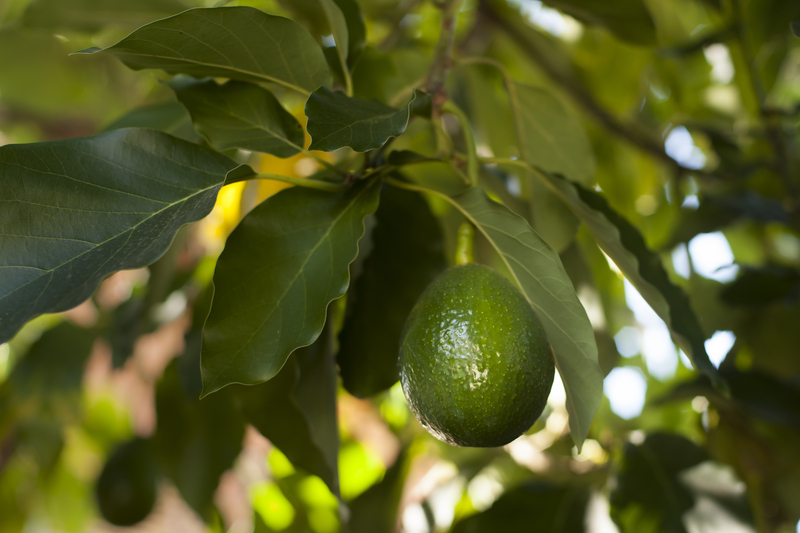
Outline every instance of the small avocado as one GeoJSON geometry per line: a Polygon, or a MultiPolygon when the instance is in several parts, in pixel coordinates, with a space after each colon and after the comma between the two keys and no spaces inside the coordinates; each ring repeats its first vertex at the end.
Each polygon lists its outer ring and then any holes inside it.
{"type": "Polygon", "coordinates": [[[95,488],[98,506],[104,519],[116,526],[131,526],[145,519],[153,509],[157,498],[157,470],[153,450],[150,441],[142,439],[135,439],[123,444],[111,454],[98,480],[95,488]]]}
{"type": "Polygon", "coordinates": [[[424,427],[440,440],[456,446],[491,447],[506,445],[529,429],[543,411],[554,380],[554,360],[544,329],[528,301],[508,280],[486,266],[469,264],[450,268],[434,280],[422,294],[409,315],[401,340],[399,358],[401,384],[410,407],[424,427]]]}

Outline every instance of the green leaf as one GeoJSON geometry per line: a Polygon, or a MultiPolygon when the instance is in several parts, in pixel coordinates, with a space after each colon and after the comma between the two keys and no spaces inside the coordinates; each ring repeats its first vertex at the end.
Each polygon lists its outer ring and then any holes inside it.
{"type": "Polygon", "coordinates": [[[348,24],[342,11],[334,0],[316,0],[319,9],[326,19],[327,27],[332,35],[336,44],[335,49],[339,63],[343,72],[348,71],[347,61],[349,50],[349,41],[348,24]]]}
{"type": "Polygon", "coordinates": [[[683,482],[679,474],[707,460],[707,455],[705,451],[683,437],[665,433],[655,433],[648,436],[641,445],[627,443],[614,490],[611,495],[612,515],[624,533],[651,530],[652,525],[657,525],[654,530],[672,533],[686,533],[682,515],[694,506],[695,498],[690,489],[683,482]]]}
{"type": "Polygon", "coordinates": [[[327,325],[320,336],[312,345],[296,350],[278,374],[266,383],[251,387],[236,389],[242,398],[243,412],[247,420],[285,454],[291,463],[321,478],[335,495],[339,496],[338,465],[339,439],[336,412],[337,383],[331,324],[327,325]]]}
{"type": "Polygon", "coordinates": [[[136,27],[185,10],[191,7],[180,0],[34,0],[27,8],[22,18],[23,25],[30,27],[52,29],[64,29],[89,32],[94,32],[110,25],[129,27],[136,27]]]}
{"type": "Polygon", "coordinates": [[[303,128],[296,119],[284,109],[271,92],[254,84],[238,81],[231,81],[221,86],[209,79],[208,81],[171,84],[178,99],[188,110],[197,129],[215,148],[222,150],[237,148],[267,153],[284,158],[292,156],[300,151],[304,142],[303,128]]]}
{"type": "Polygon", "coordinates": [[[307,102],[305,111],[308,118],[307,129],[312,138],[312,142],[309,148],[313,150],[332,151],[348,146],[357,151],[362,152],[378,148],[384,145],[390,137],[397,137],[405,131],[410,117],[412,104],[424,94],[416,91],[406,106],[398,110],[375,100],[364,100],[347,96],[343,93],[330,91],[327,87],[322,87],[311,95],[307,102]]]}
{"type": "Polygon", "coordinates": [[[185,107],[179,103],[174,101],[138,108],[117,119],[105,127],[103,132],[132,127],[154,129],[166,133],[187,141],[194,142],[201,139],[193,128],[190,116],[185,107]]]}
{"type": "Polygon", "coordinates": [[[541,172],[536,174],[547,182],[585,224],[598,244],[617,266],[669,328],[678,345],[690,356],[697,368],[713,378],[717,375],[716,369],[710,361],[704,345],[706,337],[685,293],[671,282],[657,255],[649,249],[638,230],[610,207],[605,199],[595,192],[553,175],[541,172]]]}
{"type": "Polygon", "coordinates": [[[364,232],[364,218],[376,210],[378,202],[379,182],[358,183],[345,194],[335,194],[304,188],[287,189],[268,199],[246,216],[230,236],[218,263],[214,278],[215,292],[212,309],[205,326],[202,364],[203,394],[207,395],[231,383],[255,384],[269,380],[277,374],[293,351],[314,341],[323,329],[328,303],[344,294],[349,283],[349,265],[357,256],[358,242],[364,232]]]}
{"type": "Polygon", "coordinates": [[[651,46],[656,44],[656,29],[651,14],[643,0],[619,0],[612,2],[599,2],[595,0],[544,0],[544,3],[556,8],[582,21],[592,24],[606,27],[617,36],[634,44],[651,46]]]}
{"type": "Polygon", "coordinates": [[[82,410],[81,389],[85,363],[89,357],[95,338],[92,332],[75,326],[67,322],[63,322],[44,333],[40,338],[16,364],[10,374],[0,386],[0,438],[17,422],[31,420],[54,422],[60,432],[62,426],[77,421],[82,410]]]}
{"type": "Polygon", "coordinates": [[[488,510],[469,517],[457,523],[452,529],[453,533],[492,533],[500,530],[506,533],[525,533],[533,531],[568,533],[584,533],[586,514],[591,494],[587,486],[559,486],[544,482],[533,482],[529,481],[503,494],[488,510]]]}
{"type": "Polygon", "coordinates": [[[361,53],[366,45],[366,27],[358,3],[354,0],[334,0],[342,12],[345,18],[348,32],[348,58],[351,64],[359,58],[361,53]]]}
{"type": "Polygon", "coordinates": [[[184,357],[197,363],[197,353],[185,352],[178,361],[168,367],[156,390],[156,407],[158,424],[154,441],[162,468],[171,479],[189,505],[207,521],[211,518],[213,511],[213,497],[222,474],[231,467],[241,450],[245,426],[230,394],[221,394],[199,401],[195,393],[181,382],[178,367],[184,357]]]}
{"type": "Polygon", "coordinates": [[[790,28],[792,32],[795,37],[800,38],[800,22],[791,22],[790,24],[790,28]]]}
{"type": "Polygon", "coordinates": [[[472,188],[452,198],[431,190],[419,188],[447,199],[479,230],[500,255],[523,294],[535,310],[545,329],[555,357],[555,361],[566,391],[570,428],[573,439],[580,450],[602,397],[603,376],[599,366],[593,329],[558,255],[532,230],[526,221],[505,207],[490,200],[481,188],[472,188]]]}
{"type": "Polygon", "coordinates": [[[546,90],[515,83],[516,98],[512,97],[512,111],[517,123],[520,154],[522,158],[531,164],[553,173],[562,174],[571,180],[586,186],[593,186],[596,168],[595,158],[584,128],[579,119],[567,111],[558,99],[546,90]]]}
{"type": "Polygon", "coordinates": [[[398,348],[402,331],[408,315],[422,291],[447,265],[443,252],[443,239],[438,222],[431,213],[426,201],[417,193],[388,187],[382,193],[380,206],[376,215],[377,226],[372,233],[373,249],[364,264],[362,272],[348,295],[349,315],[339,337],[340,345],[338,360],[344,386],[352,394],[361,398],[369,397],[392,386],[398,379],[398,348]]]}
{"type": "Polygon", "coordinates": [[[210,76],[260,82],[272,82],[308,95],[322,85],[331,85],[331,76],[321,49],[308,32],[295,22],[285,18],[269,15],[250,7],[222,7],[218,8],[198,8],[143,26],[118,43],[105,49],[91,48],[75,53],[86,54],[104,51],[113,54],[129,67],[135,70],[155,68],[171,73],[183,73],[199,78],[210,76]]]}
{"type": "Polygon", "coordinates": [[[85,138],[0,147],[0,228],[0,250],[0,342],[6,342],[28,320],[41,314],[63,311],[77,305],[89,297],[104,277],[119,270],[138,268],[154,262],[165,252],[178,229],[185,224],[201,219],[210,212],[227,174],[236,167],[236,163],[221,154],[153,130],[123,129],[85,138]]]}

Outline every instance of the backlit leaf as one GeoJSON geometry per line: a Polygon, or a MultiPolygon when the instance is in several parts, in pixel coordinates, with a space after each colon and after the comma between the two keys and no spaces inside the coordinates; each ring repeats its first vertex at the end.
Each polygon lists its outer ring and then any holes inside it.
{"type": "Polygon", "coordinates": [[[142,267],[155,261],[165,252],[178,229],[185,224],[201,219],[210,212],[227,174],[238,165],[225,156],[160,132],[150,130],[122,129],[91,137],[22,145],[0,146],[0,228],[0,332],[0,342],[6,342],[28,320],[43,313],[60,312],[75,306],[90,296],[102,279],[115,271],[142,267]]]}
{"type": "Polygon", "coordinates": [[[308,32],[295,22],[285,18],[266,14],[252,7],[222,7],[218,8],[198,8],[143,26],[118,43],[105,49],[91,48],[76,53],[94,53],[103,51],[113,54],[129,67],[135,70],[150,68],[162,69],[170,73],[183,73],[199,78],[213,76],[260,82],[272,82],[305,94],[310,93],[322,85],[330,85],[331,75],[321,49],[308,32]]]}
{"type": "Polygon", "coordinates": [[[357,256],[358,242],[364,232],[364,218],[377,209],[379,183],[360,183],[344,194],[335,194],[304,188],[288,189],[266,200],[245,217],[228,239],[225,249],[219,259],[214,277],[215,291],[213,306],[205,326],[202,362],[203,394],[209,394],[231,383],[255,384],[269,380],[281,369],[289,356],[296,348],[311,345],[323,329],[328,303],[344,294],[349,283],[349,265],[357,256]]]}
{"type": "Polygon", "coordinates": [[[519,84],[515,85],[516,100],[512,99],[512,113],[517,121],[520,155],[524,160],[549,172],[561,174],[571,180],[590,187],[594,182],[596,163],[588,137],[579,119],[565,109],[561,102],[546,90],[519,84]]]}
{"type": "Polygon", "coordinates": [[[685,293],[671,282],[657,255],[649,249],[638,230],[610,207],[604,198],[597,193],[551,174],[538,173],[586,225],[601,248],[614,262],[652,308],[667,325],[676,341],[691,358],[697,368],[712,377],[716,376],[716,369],[709,360],[704,344],[706,337],[685,293]]]}

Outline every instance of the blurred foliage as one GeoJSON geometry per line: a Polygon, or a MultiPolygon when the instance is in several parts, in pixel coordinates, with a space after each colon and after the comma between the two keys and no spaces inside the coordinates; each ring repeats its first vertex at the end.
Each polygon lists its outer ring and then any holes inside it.
{"type": "MultiPolygon", "coordinates": [[[[800,38],[800,2],[792,0],[467,0],[458,15],[453,64],[446,90],[470,120],[481,158],[480,183],[555,247],[592,321],[607,388],[581,454],[569,439],[564,395],[558,379],[545,413],[527,434],[503,449],[456,449],[433,440],[409,414],[387,354],[417,293],[453,253],[461,215],[439,199],[391,189],[368,224],[352,273],[352,292],[330,305],[327,330],[317,342],[294,353],[272,381],[251,387],[233,385],[200,401],[200,332],[210,307],[211,277],[226,237],[248,211],[285,186],[264,180],[227,185],[209,217],[181,231],[163,259],[134,274],[111,276],[88,302],[70,312],[35,319],[0,349],[0,531],[105,531],[103,522],[169,531],[171,518],[190,531],[392,532],[589,531],[651,532],[724,531],[794,532],[800,516],[800,38]],[[563,200],[520,166],[491,164],[491,158],[524,159],[529,151],[545,170],[567,173],[577,164],[583,201],[602,215],[606,234],[629,253],[629,266],[671,299],[674,324],[696,314],[703,331],[690,331],[694,348],[706,347],[726,387],[715,388],[656,327],[615,263],[605,255],[563,200]],[[614,410],[613,369],[630,368],[642,375],[644,404],[640,414],[625,418],[614,410]],[[711,234],[729,244],[737,275],[727,278],[702,272],[696,237],[711,234]],[[536,112],[527,123],[533,146],[518,148],[507,84],[499,65],[517,81],[518,94],[536,112]],[[565,155],[547,138],[553,130],[577,144],[565,155]],[[719,332],[729,332],[733,340],[724,350],[709,348],[719,332]],[[396,295],[396,307],[374,297],[378,292],[396,295]],[[367,349],[381,357],[363,362],[357,354],[367,349]],[[344,384],[334,384],[334,363],[338,362],[344,384]],[[654,370],[665,357],[672,370],[654,370]]],[[[111,45],[143,24],[192,7],[249,4],[272,14],[295,17],[326,50],[326,59],[342,82],[330,26],[317,1],[0,0],[0,145],[66,139],[126,127],[151,128],[206,145],[159,71],[131,71],[110,55],[70,56],[75,50],[111,45]]],[[[425,81],[440,29],[439,9],[428,0],[329,0],[341,9],[350,37],[347,53],[355,96],[400,108],[425,81]]],[[[446,116],[442,132],[417,118],[383,156],[412,182],[451,192],[462,188],[464,167],[431,161],[445,144],[460,157],[468,147],[457,123],[446,116]]],[[[344,151],[283,159],[232,150],[228,154],[265,172],[305,179],[321,169],[322,159],[356,167],[363,156],[344,151]]],[[[304,126],[303,100],[275,89],[287,111],[304,126]]],[[[477,258],[507,274],[495,251],[478,240],[477,258]]]]}

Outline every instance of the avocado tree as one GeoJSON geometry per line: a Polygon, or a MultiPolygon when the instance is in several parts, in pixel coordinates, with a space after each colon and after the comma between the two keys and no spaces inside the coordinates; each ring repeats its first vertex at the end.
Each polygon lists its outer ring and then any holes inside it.
{"type": "Polygon", "coordinates": [[[800,518],[800,70],[800,4],[793,0],[327,0],[0,0],[0,484],[0,531],[102,531],[105,523],[153,530],[334,532],[713,531],[794,532],[800,518]]]}

